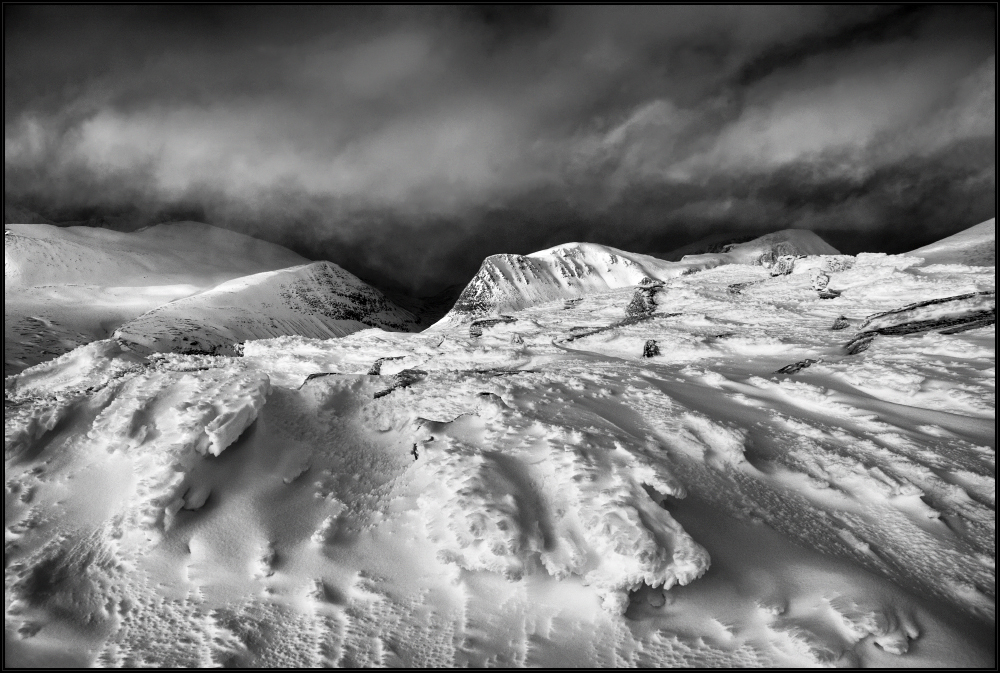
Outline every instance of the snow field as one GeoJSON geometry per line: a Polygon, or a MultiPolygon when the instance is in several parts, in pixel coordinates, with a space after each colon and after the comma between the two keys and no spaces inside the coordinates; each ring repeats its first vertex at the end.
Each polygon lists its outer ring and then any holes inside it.
{"type": "Polygon", "coordinates": [[[420,334],[364,329],[335,340],[285,336],[246,342],[242,357],[137,353],[99,340],[5,380],[6,623],[9,663],[126,666],[526,666],[989,666],[995,659],[995,327],[956,333],[882,334],[856,356],[843,350],[868,318],[912,303],[996,289],[991,267],[919,266],[899,257],[872,255],[842,267],[819,259],[839,297],[820,299],[808,271],[773,277],[759,266],[731,264],[662,280],[648,315],[626,319],[637,287],[603,288],[507,312],[511,319],[471,330],[469,320],[447,320],[420,334]],[[777,370],[808,359],[814,362],[790,375],[777,370]],[[642,357],[649,340],[658,342],[660,355],[642,357]],[[850,327],[830,329],[841,315],[850,327]]]}

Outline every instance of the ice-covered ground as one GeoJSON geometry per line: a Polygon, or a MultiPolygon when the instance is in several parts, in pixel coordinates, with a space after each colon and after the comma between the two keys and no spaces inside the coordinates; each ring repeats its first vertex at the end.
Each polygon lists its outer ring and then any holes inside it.
{"type": "Polygon", "coordinates": [[[366,330],[333,340],[284,337],[247,343],[242,357],[164,354],[141,357],[112,341],[95,342],[5,380],[5,632],[7,665],[464,666],[990,666],[995,665],[995,327],[981,316],[995,306],[995,267],[920,264],[916,257],[875,255],[797,259],[795,273],[773,276],[763,267],[731,264],[664,280],[543,303],[487,321],[450,320],[419,334],[366,330]],[[867,330],[865,348],[845,348],[867,330]]]}

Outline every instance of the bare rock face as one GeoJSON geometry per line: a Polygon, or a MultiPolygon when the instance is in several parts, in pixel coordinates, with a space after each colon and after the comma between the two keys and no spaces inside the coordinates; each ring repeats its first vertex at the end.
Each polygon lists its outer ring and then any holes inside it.
{"type": "Polygon", "coordinates": [[[849,320],[846,316],[842,315],[836,319],[831,327],[831,330],[841,330],[847,328],[851,324],[849,320]]]}
{"type": "Polygon", "coordinates": [[[841,272],[853,268],[856,261],[855,257],[847,255],[831,255],[826,257],[824,264],[824,271],[831,273],[841,272]]]}
{"type": "Polygon", "coordinates": [[[813,289],[819,292],[827,290],[830,280],[830,276],[822,270],[816,270],[813,275],[812,284],[813,289]]]}
{"type": "Polygon", "coordinates": [[[771,249],[763,253],[758,259],[757,264],[767,267],[774,267],[782,257],[789,257],[802,256],[803,253],[790,241],[780,241],[772,246],[771,249]]]}
{"type": "Polygon", "coordinates": [[[655,340],[647,340],[644,347],[643,356],[644,358],[648,358],[660,355],[660,351],[655,340]]]}

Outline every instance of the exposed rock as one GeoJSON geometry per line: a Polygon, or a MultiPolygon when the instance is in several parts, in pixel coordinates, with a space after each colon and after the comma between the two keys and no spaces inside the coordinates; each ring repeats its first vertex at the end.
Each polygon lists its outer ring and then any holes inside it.
{"type": "Polygon", "coordinates": [[[381,367],[384,361],[403,359],[404,356],[389,356],[387,357],[378,358],[373,364],[366,374],[372,376],[381,374],[381,367]]]}
{"type": "Polygon", "coordinates": [[[511,323],[516,322],[516,318],[505,315],[501,315],[493,318],[486,318],[473,321],[470,326],[470,337],[476,338],[481,336],[484,330],[501,323],[511,323]]]}
{"type": "Polygon", "coordinates": [[[941,334],[954,334],[995,324],[996,320],[995,313],[980,320],[972,320],[940,331],[941,334]]]}
{"type": "Polygon", "coordinates": [[[655,296],[657,291],[665,285],[661,282],[644,282],[652,279],[644,279],[635,292],[630,303],[626,308],[626,318],[636,318],[650,316],[654,311],[656,307],[656,303],[655,296]]]}
{"type": "Polygon", "coordinates": [[[850,341],[845,347],[846,354],[852,355],[860,353],[867,350],[870,347],[871,343],[878,334],[877,332],[863,332],[850,341]]]}
{"type": "Polygon", "coordinates": [[[307,382],[315,379],[323,377],[331,376],[340,374],[337,372],[319,372],[317,373],[312,373],[306,376],[305,380],[303,382],[299,387],[300,390],[307,382]]]}
{"type": "Polygon", "coordinates": [[[842,315],[836,319],[831,327],[831,330],[841,330],[847,328],[851,324],[849,320],[846,316],[842,315]]]}
{"type": "Polygon", "coordinates": [[[729,285],[727,289],[728,294],[732,296],[736,296],[742,293],[746,288],[760,284],[766,279],[761,279],[759,280],[742,282],[729,285]]]}
{"type": "Polygon", "coordinates": [[[804,359],[804,360],[791,364],[781,368],[774,373],[778,374],[794,374],[820,361],[817,360],[809,359],[804,359]]]}
{"type": "Polygon", "coordinates": [[[796,256],[792,255],[782,255],[776,259],[770,269],[770,275],[773,277],[787,275],[791,273],[794,267],[796,256]]]}
{"type": "Polygon", "coordinates": [[[839,297],[842,293],[837,290],[826,289],[822,290],[818,293],[820,299],[831,299],[839,297]]]}
{"type": "Polygon", "coordinates": [[[954,324],[986,319],[991,315],[995,316],[995,292],[984,291],[917,302],[900,308],[871,315],[859,327],[868,328],[885,333],[909,333],[913,331],[925,331],[925,329],[912,329],[902,332],[888,332],[882,331],[887,328],[911,324],[952,320],[954,324]]]}
{"type": "Polygon", "coordinates": [[[393,376],[391,384],[389,388],[375,393],[373,398],[377,399],[386,395],[397,389],[407,387],[424,379],[427,375],[426,371],[414,369],[404,369],[393,376]]]}
{"type": "Polygon", "coordinates": [[[763,253],[759,258],[756,264],[767,267],[772,267],[777,264],[784,257],[791,257],[802,256],[802,252],[792,243],[788,241],[780,241],[772,246],[771,249],[763,253]]]}
{"type": "Polygon", "coordinates": [[[860,326],[869,328],[855,336],[845,347],[848,354],[855,354],[867,350],[876,335],[902,335],[932,331],[939,331],[944,334],[952,334],[996,323],[995,292],[986,291],[918,302],[898,309],[869,316],[860,326]]]}
{"type": "Polygon", "coordinates": [[[814,271],[812,282],[812,288],[818,292],[820,292],[827,290],[830,280],[830,276],[822,270],[818,269],[814,271]]]}
{"type": "Polygon", "coordinates": [[[855,257],[847,255],[832,255],[830,256],[825,256],[824,263],[824,271],[831,273],[839,272],[852,269],[856,261],[855,257]]]}
{"type": "Polygon", "coordinates": [[[660,351],[655,340],[647,340],[644,346],[643,355],[644,358],[648,358],[660,355],[660,351]]]}

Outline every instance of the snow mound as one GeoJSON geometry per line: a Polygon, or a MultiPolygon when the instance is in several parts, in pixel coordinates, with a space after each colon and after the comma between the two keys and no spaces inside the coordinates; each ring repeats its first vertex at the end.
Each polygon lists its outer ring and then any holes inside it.
{"type": "Polygon", "coordinates": [[[941,264],[960,264],[974,266],[995,266],[996,258],[996,244],[995,217],[958,233],[912,251],[908,255],[924,258],[924,265],[941,264]]]}
{"type": "MultiPolygon", "coordinates": [[[[646,491],[683,498],[686,492],[675,477],[652,457],[651,447],[617,441],[614,432],[570,431],[508,406],[494,393],[480,392],[476,410],[448,422],[421,420],[414,450],[430,484],[418,500],[441,559],[471,571],[495,572],[515,581],[539,571],[561,580],[575,575],[597,591],[607,609],[621,614],[628,606],[628,592],[643,586],[669,588],[677,584],[684,585],[701,576],[709,567],[709,556],[646,491]],[[526,446],[504,438],[528,434],[537,438],[526,446]]],[[[453,386],[457,383],[450,375],[437,385],[453,386]]]]}
{"type": "Polygon", "coordinates": [[[289,334],[322,339],[339,337],[370,327],[407,332],[416,328],[416,320],[412,315],[388,301],[381,293],[331,262],[317,262],[286,269],[256,274],[228,281],[207,291],[160,306],[124,324],[115,331],[114,338],[140,353],[161,352],[203,352],[232,355],[237,353],[236,345],[246,340],[268,338],[289,334]]]}

